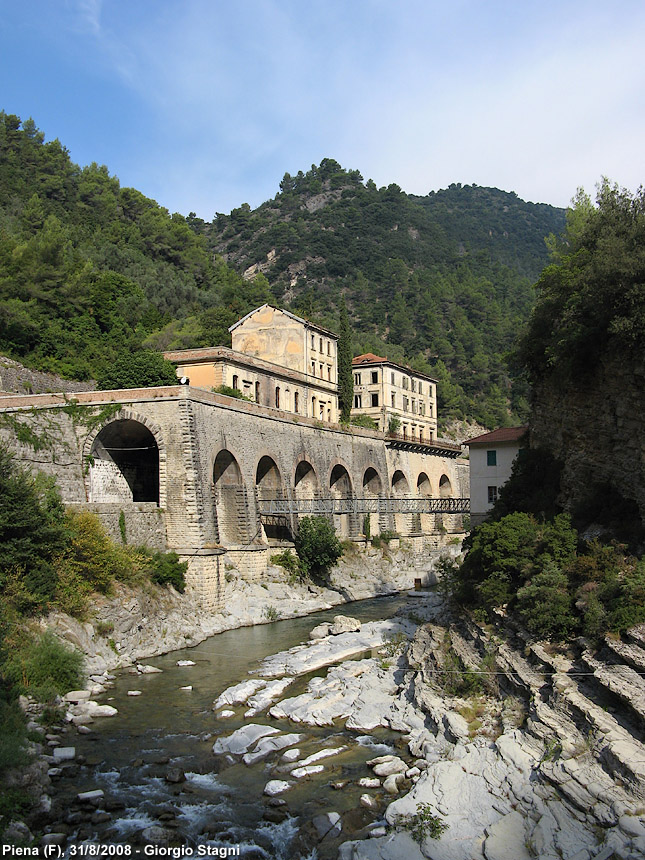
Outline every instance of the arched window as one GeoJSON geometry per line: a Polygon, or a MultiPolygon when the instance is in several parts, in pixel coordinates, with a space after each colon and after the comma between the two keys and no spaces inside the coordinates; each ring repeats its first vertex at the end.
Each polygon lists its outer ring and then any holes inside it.
{"type": "Polygon", "coordinates": [[[297,413],[299,412],[299,392],[297,391],[295,392],[294,393],[294,412],[297,413]]]}
{"type": "Polygon", "coordinates": [[[279,409],[280,407],[280,388],[276,386],[275,393],[275,407],[279,409]]]}

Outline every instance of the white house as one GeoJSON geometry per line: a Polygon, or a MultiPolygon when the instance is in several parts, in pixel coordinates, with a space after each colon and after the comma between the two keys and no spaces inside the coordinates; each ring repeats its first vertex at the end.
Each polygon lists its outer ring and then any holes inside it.
{"type": "Polygon", "coordinates": [[[523,438],[529,429],[526,425],[518,427],[501,428],[469,440],[464,443],[470,450],[470,481],[471,525],[476,526],[484,520],[495,503],[500,489],[510,477],[513,463],[518,453],[523,438]]]}

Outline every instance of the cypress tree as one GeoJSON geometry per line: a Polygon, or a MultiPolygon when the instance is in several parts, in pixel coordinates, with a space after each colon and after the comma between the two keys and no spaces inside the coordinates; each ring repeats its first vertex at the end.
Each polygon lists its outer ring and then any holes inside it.
{"type": "Polygon", "coordinates": [[[339,405],[342,423],[348,423],[350,419],[350,413],[353,401],[353,378],[352,361],[353,355],[352,336],[345,299],[343,296],[340,311],[340,319],[338,349],[338,383],[339,405]]]}

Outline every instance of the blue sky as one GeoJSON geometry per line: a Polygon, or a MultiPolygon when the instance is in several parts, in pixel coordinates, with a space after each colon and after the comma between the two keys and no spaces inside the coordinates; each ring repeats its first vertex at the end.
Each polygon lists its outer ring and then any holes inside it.
{"type": "Polygon", "coordinates": [[[634,190],[642,183],[645,146],[645,4],[640,0],[511,0],[224,0],[0,0],[0,107],[25,119],[31,115],[48,140],[58,137],[78,164],[105,163],[124,185],[133,186],[172,211],[195,212],[207,220],[246,201],[254,207],[275,194],[284,172],[297,173],[328,156],[384,186],[394,181],[409,193],[424,194],[456,182],[489,185],[517,192],[523,199],[566,206],[580,185],[591,192],[602,175],[634,190]]]}

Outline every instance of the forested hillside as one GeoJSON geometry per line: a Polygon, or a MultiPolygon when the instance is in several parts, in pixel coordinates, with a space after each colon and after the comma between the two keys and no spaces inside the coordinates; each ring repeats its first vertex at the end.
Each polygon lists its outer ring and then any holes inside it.
{"type": "Polygon", "coordinates": [[[67,150],[56,140],[47,143],[30,119],[22,124],[18,118],[0,112],[0,351],[33,367],[80,379],[96,377],[124,351],[140,349],[146,337],[177,318],[196,314],[186,345],[219,343],[236,317],[271,297],[263,283],[246,282],[220,261],[214,262],[204,240],[181,215],[173,215],[133,188],[122,188],[106,167],[94,164],[81,169],[70,160],[67,150]]]}
{"type": "Polygon", "coordinates": [[[123,187],[104,165],[76,166],[60,141],[48,142],[32,122],[0,112],[0,351],[33,367],[81,379],[99,376],[119,355],[146,347],[160,349],[227,344],[227,328],[242,314],[268,300],[337,330],[341,295],[345,295],[354,329],[354,352],[372,351],[412,365],[440,379],[441,415],[469,416],[490,427],[524,418],[527,386],[513,379],[503,359],[533,304],[532,286],[547,259],[544,237],[564,226],[564,212],[545,205],[526,204],[515,195],[492,189],[457,185],[422,198],[407,195],[394,185],[380,189],[328,158],[305,174],[285,175],[277,196],[254,211],[245,205],[208,223],[192,215],[171,214],[136,190],[123,187]]]}
{"type": "Polygon", "coordinates": [[[364,182],[358,171],[347,171],[328,158],[305,174],[284,176],[277,196],[252,212],[247,205],[215,218],[212,228],[202,227],[214,250],[240,271],[265,273],[276,299],[333,328],[341,294],[345,294],[355,331],[355,352],[372,351],[412,365],[439,378],[443,414],[473,416],[489,427],[526,417],[526,385],[512,382],[505,360],[518,330],[528,316],[534,300],[532,285],[548,260],[545,237],[564,228],[564,211],[542,204],[526,204],[515,195],[495,189],[456,185],[424,197],[407,196],[396,184],[378,189],[372,181],[364,182]]]}

